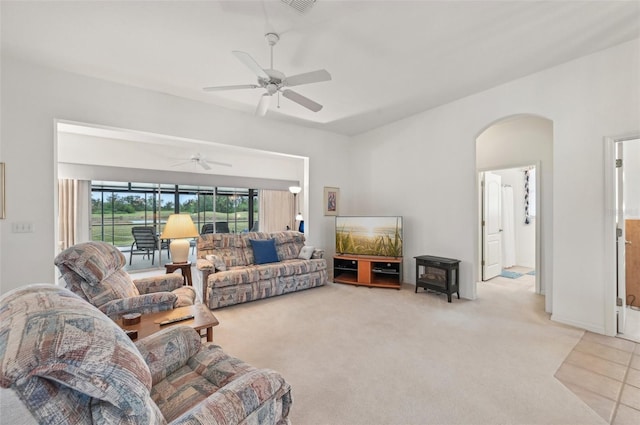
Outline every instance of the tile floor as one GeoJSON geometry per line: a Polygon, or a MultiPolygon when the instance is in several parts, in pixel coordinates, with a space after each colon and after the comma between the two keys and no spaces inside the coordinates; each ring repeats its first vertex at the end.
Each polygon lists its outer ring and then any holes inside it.
{"type": "Polygon", "coordinates": [[[640,424],[640,344],[632,341],[586,332],[582,338],[567,357],[554,376],[580,398],[604,419],[609,423],[615,425],[640,424]]]}

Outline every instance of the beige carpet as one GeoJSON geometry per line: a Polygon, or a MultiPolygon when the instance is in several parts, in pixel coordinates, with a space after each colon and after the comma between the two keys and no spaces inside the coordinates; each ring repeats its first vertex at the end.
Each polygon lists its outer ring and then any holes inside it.
{"type": "MultiPolygon", "coordinates": [[[[543,310],[543,297],[533,294],[533,280],[497,278],[479,285],[479,299],[472,301],[454,299],[450,305],[445,296],[421,291],[414,295],[413,286],[405,286],[399,291],[337,284],[214,311],[221,323],[214,331],[214,340],[228,352],[255,365],[279,370],[293,386],[294,401],[290,417],[294,425],[336,424],[605,424],[604,420],[553,376],[583,335],[583,331],[550,322],[543,310]]],[[[31,422],[8,390],[1,390],[1,424],[26,424],[31,422]]],[[[194,273],[195,283],[199,287],[199,277],[194,273]]]]}
{"type": "Polygon", "coordinates": [[[214,331],[214,340],[228,352],[257,366],[272,368],[281,372],[293,386],[294,402],[290,416],[293,424],[600,424],[607,423],[553,376],[555,372],[583,335],[583,331],[551,322],[543,311],[544,299],[532,292],[532,282],[519,284],[510,279],[499,278],[479,285],[479,300],[456,300],[447,304],[445,296],[421,291],[414,295],[413,286],[405,286],[399,291],[337,284],[214,311],[221,323],[214,331]]]}

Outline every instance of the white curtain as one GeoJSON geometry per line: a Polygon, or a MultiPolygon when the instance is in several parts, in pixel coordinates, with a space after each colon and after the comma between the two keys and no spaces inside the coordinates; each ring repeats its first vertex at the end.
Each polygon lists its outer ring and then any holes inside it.
{"type": "Polygon", "coordinates": [[[259,226],[261,232],[273,232],[286,230],[288,225],[293,230],[295,223],[294,198],[293,194],[288,191],[270,190],[259,190],[259,226]]]}
{"type": "Polygon", "coordinates": [[[513,188],[510,186],[503,186],[502,190],[502,258],[503,268],[511,267],[515,265],[515,234],[514,209],[513,188]]]}
{"type": "Polygon", "coordinates": [[[60,179],[58,183],[58,216],[59,238],[59,250],[63,250],[78,243],[91,240],[90,223],[90,192],[91,188],[90,181],[67,179],[60,179]]]}

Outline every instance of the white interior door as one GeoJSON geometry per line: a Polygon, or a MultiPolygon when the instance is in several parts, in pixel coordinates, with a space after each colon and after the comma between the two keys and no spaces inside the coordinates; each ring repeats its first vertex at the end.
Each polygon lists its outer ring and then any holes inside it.
{"type": "Polygon", "coordinates": [[[616,245],[617,265],[617,299],[616,303],[617,321],[617,333],[624,333],[626,322],[626,273],[625,266],[626,246],[624,198],[623,171],[623,142],[615,142],[616,166],[616,231],[617,241],[616,245]]]}
{"type": "Polygon", "coordinates": [[[482,265],[482,280],[485,281],[499,275],[502,269],[502,261],[501,194],[501,176],[486,171],[483,176],[483,182],[482,186],[483,194],[483,207],[482,228],[483,242],[482,265]]]}

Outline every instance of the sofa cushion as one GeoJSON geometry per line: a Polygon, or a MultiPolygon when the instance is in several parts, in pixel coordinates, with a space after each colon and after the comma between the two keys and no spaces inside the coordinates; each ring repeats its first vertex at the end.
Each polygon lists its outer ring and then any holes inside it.
{"type": "Polygon", "coordinates": [[[250,239],[250,242],[253,249],[254,259],[255,264],[263,264],[270,263],[279,262],[279,260],[275,245],[275,239],[260,240],[250,239]]]}
{"type": "Polygon", "coordinates": [[[123,270],[118,270],[110,275],[98,284],[82,283],[81,286],[85,295],[91,304],[100,307],[109,302],[118,299],[129,298],[139,296],[140,293],[128,274],[123,270]]]}
{"type": "Polygon", "coordinates": [[[312,246],[303,246],[297,258],[307,260],[311,259],[312,256],[314,252],[314,247],[312,246]]]}
{"type": "Polygon", "coordinates": [[[234,234],[214,233],[201,235],[198,239],[197,246],[199,258],[206,258],[206,255],[216,255],[222,258],[227,268],[232,267],[249,265],[245,257],[244,251],[246,246],[243,238],[240,235],[234,234]]]}
{"type": "Polygon", "coordinates": [[[227,267],[225,262],[222,257],[217,255],[209,254],[210,255],[206,255],[206,259],[211,262],[214,266],[215,270],[219,271],[223,271],[227,270],[227,267]]]}
{"type": "Polygon", "coordinates": [[[226,271],[208,275],[207,282],[207,287],[219,288],[244,284],[291,276],[311,273],[326,269],[326,261],[323,259],[316,259],[308,260],[296,259],[294,260],[287,260],[282,262],[233,268],[226,271]]]}
{"type": "Polygon", "coordinates": [[[292,231],[282,231],[273,233],[272,236],[276,241],[276,247],[278,255],[281,261],[287,260],[296,259],[305,243],[305,238],[303,233],[292,231]]]}
{"type": "Polygon", "coordinates": [[[122,253],[114,246],[104,242],[94,241],[70,247],[62,252],[56,258],[54,263],[58,266],[65,266],[75,272],[92,285],[96,285],[116,271],[120,269],[126,265],[126,259],[122,253]]]}

